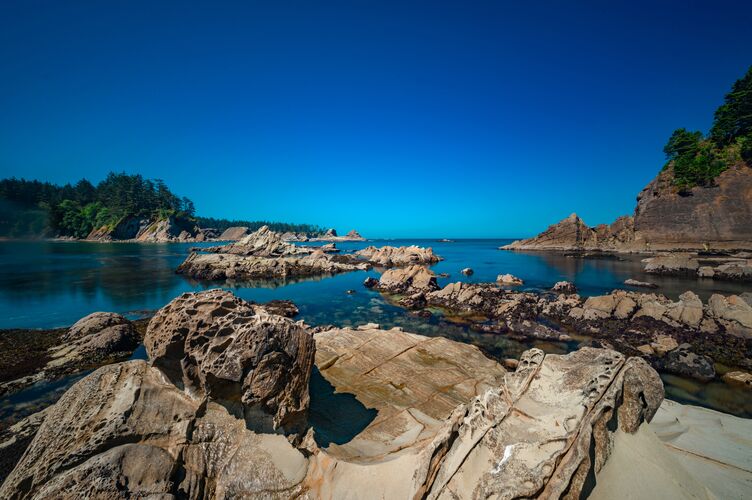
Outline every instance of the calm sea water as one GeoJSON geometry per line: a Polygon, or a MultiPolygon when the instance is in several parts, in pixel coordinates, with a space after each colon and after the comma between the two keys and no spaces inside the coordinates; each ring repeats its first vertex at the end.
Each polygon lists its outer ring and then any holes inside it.
{"type": "MultiPolygon", "coordinates": [[[[114,311],[132,318],[147,316],[181,293],[219,287],[228,288],[242,298],[261,302],[276,299],[290,299],[300,308],[300,318],[311,324],[357,325],[372,321],[386,327],[398,326],[423,335],[440,335],[477,345],[492,357],[516,357],[533,344],[516,342],[502,336],[479,334],[438,316],[424,320],[390,304],[377,293],[361,286],[366,276],[379,277],[376,271],[348,273],[320,279],[286,282],[214,283],[197,281],[174,273],[195,243],[156,244],[67,242],[7,242],[0,242],[0,328],[45,328],[65,326],[94,311],[114,311]]],[[[436,273],[449,273],[451,277],[438,279],[441,285],[454,281],[491,282],[501,273],[511,273],[525,280],[523,289],[544,290],[561,280],[573,281],[583,295],[598,295],[623,287],[623,281],[628,278],[656,282],[660,287],[657,291],[673,298],[690,289],[707,299],[711,293],[739,293],[750,289],[739,284],[652,276],[643,274],[639,256],[626,256],[619,259],[585,259],[560,255],[499,251],[498,247],[513,240],[459,240],[449,243],[432,240],[378,240],[366,242],[344,242],[336,245],[344,251],[352,251],[370,245],[409,245],[432,246],[445,260],[432,267],[436,273]],[[476,272],[468,278],[459,272],[469,266],[476,272]]],[[[668,394],[675,399],[702,405],[745,416],[752,416],[752,397],[718,382],[703,384],[671,377],[664,377],[668,394]]],[[[578,348],[578,341],[563,343],[534,344],[550,352],[562,353],[578,348]]],[[[44,386],[30,389],[36,401],[45,394],[44,386]]],[[[17,394],[13,401],[29,403],[23,394],[17,394]]],[[[57,394],[62,389],[56,385],[49,394],[57,394]]]]}

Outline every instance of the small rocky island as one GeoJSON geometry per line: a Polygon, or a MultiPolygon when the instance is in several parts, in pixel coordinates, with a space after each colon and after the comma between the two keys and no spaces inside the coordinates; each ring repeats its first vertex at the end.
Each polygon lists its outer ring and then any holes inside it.
{"type": "Polygon", "coordinates": [[[367,270],[374,266],[385,267],[402,266],[414,263],[432,264],[441,260],[430,248],[425,249],[418,247],[370,247],[352,254],[336,255],[336,247],[332,243],[320,247],[296,245],[285,240],[282,235],[273,231],[266,225],[258,230],[231,244],[197,249],[178,267],[177,272],[197,279],[216,280],[232,279],[239,280],[300,278],[331,275],[359,270],[367,270]]]}

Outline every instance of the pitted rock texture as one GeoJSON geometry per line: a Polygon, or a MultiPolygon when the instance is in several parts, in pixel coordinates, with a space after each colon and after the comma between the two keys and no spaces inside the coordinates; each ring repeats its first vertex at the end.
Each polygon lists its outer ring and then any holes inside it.
{"type": "Polygon", "coordinates": [[[158,370],[139,360],[103,367],[77,383],[52,407],[22,459],[0,488],[0,498],[16,499],[79,498],[117,499],[125,497],[148,498],[288,498],[296,496],[296,486],[306,473],[306,460],[282,435],[258,434],[247,429],[243,420],[230,415],[226,408],[213,402],[194,398],[170,384],[158,370]]]}
{"type": "Polygon", "coordinates": [[[134,497],[165,498],[339,498],[356,495],[371,498],[484,498],[490,496],[516,498],[542,492],[548,497],[587,495],[585,478],[598,472],[608,458],[616,428],[632,433],[652,417],[663,396],[660,379],[644,362],[602,349],[585,349],[566,356],[545,355],[539,349],[524,352],[515,372],[509,373],[470,345],[393,330],[386,331],[367,326],[361,329],[322,329],[316,336],[318,369],[338,392],[348,392],[378,411],[377,417],[351,442],[319,449],[308,433],[300,451],[282,435],[254,432],[245,421],[214,401],[179,389],[159,370],[140,360],[102,367],[73,386],[48,413],[23,458],[0,488],[1,498],[111,498],[134,497]]]}
{"type": "Polygon", "coordinates": [[[204,292],[183,294],[158,311],[149,324],[144,342],[151,364],[160,369],[177,387],[184,387],[189,393],[221,402],[231,407],[241,407],[247,419],[253,414],[258,424],[265,424],[263,416],[268,416],[272,427],[296,430],[304,421],[309,401],[308,384],[315,351],[315,345],[312,336],[302,325],[284,317],[270,314],[261,306],[255,306],[224,290],[211,290],[204,292]]]}
{"type": "Polygon", "coordinates": [[[408,246],[398,247],[388,246],[378,247],[370,246],[354,253],[355,255],[365,259],[376,266],[385,267],[396,267],[409,266],[419,264],[435,264],[443,259],[435,254],[431,248],[424,248],[416,246],[408,246]]]}

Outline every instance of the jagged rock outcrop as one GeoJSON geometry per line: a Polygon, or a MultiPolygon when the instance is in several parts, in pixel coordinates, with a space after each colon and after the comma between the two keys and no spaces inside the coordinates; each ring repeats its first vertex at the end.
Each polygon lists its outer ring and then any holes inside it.
{"type": "Polygon", "coordinates": [[[516,241],[501,248],[511,250],[593,250],[647,252],[663,250],[721,250],[752,249],[752,181],[752,168],[742,162],[729,168],[718,176],[711,187],[696,186],[688,191],[680,191],[674,184],[673,172],[671,168],[664,169],[638,194],[634,216],[619,217],[614,223],[590,228],[575,214],[551,226],[544,232],[532,238],[516,241]]]}
{"type": "Polygon", "coordinates": [[[223,280],[228,279],[241,281],[257,279],[261,280],[301,278],[332,275],[340,273],[369,269],[371,265],[361,262],[357,263],[339,262],[322,251],[315,251],[310,254],[297,256],[271,257],[244,256],[232,254],[206,254],[192,253],[177,269],[177,274],[184,274],[194,278],[210,280],[223,280]]]}
{"type": "Polygon", "coordinates": [[[278,257],[308,253],[308,251],[283,240],[282,235],[273,231],[267,226],[262,226],[258,230],[243,237],[236,242],[221,246],[209,247],[201,250],[209,252],[247,256],[274,257],[278,257]]]}
{"type": "Polygon", "coordinates": [[[143,242],[201,241],[207,240],[217,236],[213,229],[202,230],[193,221],[172,216],[162,219],[155,220],[144,217],[125,216],[112,227],[104,226],[95,229],[87,236],[86,240],[108,241],[133,240],[143,242]]]}
{"type": "Polygon", "coordinates": [[[513,275],[509,274],[502,274],[497,276],[497,282],[501,285],[519,286],[524,284],[523,280],[513,275]]]}
{"type": "Polygon", "coordinates": [[[135,239],[137,235],[147,228],[151,222],[147,217],[126,216],[119,220],[113,227],[103,226],[98,228],[94,228],[91,233],[87,236],[86,240],[106,241],[135,239]]]}
{"type": "Polygon", "coordinates": [[[350,230],[347,234],[343,236],[339,236],[334,228],[332,228],[327,230],[324,234],[310,239],[310,241],[331,241],[335,242],[350,241],[366,241],[356,230],[350,230]]]}
{"type": "Polygon", "coordinates": [[[236,242],[228,245],[198,249],[209,253],[192,252],[178,268],[177,273],[200,279],[221,280],[283,279],[333,275],[338,273],[369,269],[370,265],[351,256],[343,259],[333,256],[318,248],[297,246],[283,240],[280,234],[272,231],[266,225],[258,230],[236,242]]]}
{"type": "Polygon", "coordinates": [[[573,294],[577,292],[577,289],[574,283],[567,281],[559,281],[553,286],[551,290],[556,293],[573,294]]]}
{"type": "Polygon", "coordinates": [[[425,266],[413,265],[406,268],[389,269],[382,274],[376,285],[372,286],[381,291],[394,294],[413,293],[426,293],[439,289],[435,274],[425,266]]]}
{"type": "Polygon", "coordinates": [[[435,264],[443,259],[434,253],[431,247],[425,248],[412,245],[399,247],[387,246],[380,247],[370,246],[354,253],[364,259],[376,266],[385,267],[391,267],[408,266],[416,264],[435,264]]]}
{"type": "Polygon", "coordinates": [[[249,235],[250,233],[249,228],[244,226],[234,226],[226,229],[217,237],[221,241],[237,241],[249,235]]]}
{"type": "Polygon", "coordinates": [[[713,295],[705,305],[696,294],[687,291],[675,302],[662,295],[617,290],[607,295],[582,298],[578,295],[510,291],[493,284],[450,283],[440,290],[426,291],[410,286],[411,273],[391,272],[387,278],[386,286],[376,285],[377,289],[387,293],[406,294],[397,303],[409,309],[442,308],[449,316],[466,321],[474,329],[487,333],[498,333],[522,339],[569,340],[571,331],[599,339],[606,345],[628,355],[643,356],[656,368],[685,375],[697,368],[692,376],[704,380],[708,378],[708,370],[698,368],[716,362],[747,369],[752,368],[752,306],[739,296],[713,295]],[[684,363],[686,369],[676,368],[685,357],[668,364],[663,356],[682,344],[689,344],[689,350],[701,358],[702,363],[684,363]]]}
{"type": "Polygon", "coordinates": [[[532,238],[516,241],[501,248],[511,250],[611,250],[618,249],[630,243],[633,238],[632,217],[621,217],[610,225],[602,225],[592,228],[585,224],[580,217],[574,213],[556,224],[552,225],[544,232],[532,238]]]}
{"type": "Polygon", "coordinates": [[[260,431],[255,423],[267,415],[281,416],[279,405],[272,413],[248,411],[242,384],[229,381],[260,378],[274,401],[289,405],[291,362],[280,364],[281,370],[264,368],[264,357],[242,355],[242,348],[256,350],[256,342],[288,352],[297,339],[296,327],[313,342],[303,326],[279,317],[255,321],[263,312],[223,291],[183,295],[160,312],[148,329],[147,348],[152,362],[133,361],[102,367],[73,386],[48,413],[23,457],[0,488],[0,498],[150,497],[220,498],[239,497],[290,498],[336,498],[356,494],[380,498],[438,498],[450,494],[458,498],[478,498],[493,495],[529,496],[538,491],[581,493],[585,476],[599,473],[612,448],[613,422],[624,432],[632,432],[651,419],[663,396],[660,378],[643,362],[604,349],[585,349],[566,356],[546,355],[537,349],[524,353],[515,372],[510,373],[470,345],[370,326],[357,329],[328,329],[316,333],[316,363],[322,375],[339,392],[349,392],[379,413],[352,441],[320,449],[310,434],[296,446],[283,435],[260,431]],[[256,327],[266,330],[263,337],[250,332],[256,327]]]}

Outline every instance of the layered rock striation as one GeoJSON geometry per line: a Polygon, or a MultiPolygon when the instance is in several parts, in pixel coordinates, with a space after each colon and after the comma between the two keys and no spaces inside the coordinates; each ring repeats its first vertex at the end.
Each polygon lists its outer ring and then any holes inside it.
{"type": "Polygon", "coordinates": [[[376,266],[383,267],[395,267],[408,266],[418,264],[433,264],[443,260],[440,256],[436,255],[431,248],[418,247],[413,245],[400,247],[386,246],[380,247],[370,246],[364,249],[355,252],[355,255],[364,259],[376,266]]]}
{"type": "Polygon", "coordinates": [[[752,249],[752,182],[752,168],[742,162],[727,169],[716,178],[713,186],[699,186],[683,191],[675,186],[672,168],[665,169],[639,193],[633,216],[620,217],[613,224],[590,227],[574,214],[551,226],[544,232],[532,238],[516,241],[501,248],[510,250],[605,251],[650,252],[660,250],[676,251],[699,250],[729,251],[743,249],[752,249]]]}
{"type": "Polygon", "coordinates": [[[226,498],[231,497],[295,498],[340,498],[353,495],[374,498],[453,498],[586,496],[593,484],[585,479],[598,474],[615,448],[614,433],[634,433],[653,417],[664,395],[659,377],[644,361],[604,349],[587,348],[568,355],[547,355],[536,349],[524,353],[515,372],[508,372],[471,345],[368,326],[357,329],[322,329],[315,336],[315,362],[322,376],[339,392],[349,392],[378,414],[353,440],[323,449],[315,443],[313,431],[284,435],[266,428],[258,422],[285,425],[285,419],[308,408],[307,383],[314,357],[314,339],[302,324],[275,317],[220,290],[183,295],[159,312],[148,327],[147,344],[150,362],[133,361],[102,367],[73,386],[46,415],[24,455],[0,488],[1,498],[144,497],[226,498]]]}

